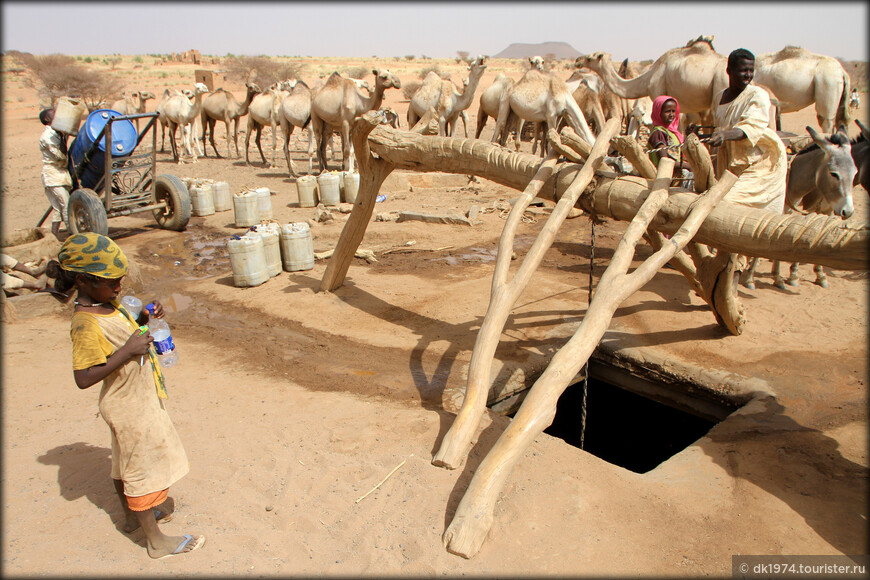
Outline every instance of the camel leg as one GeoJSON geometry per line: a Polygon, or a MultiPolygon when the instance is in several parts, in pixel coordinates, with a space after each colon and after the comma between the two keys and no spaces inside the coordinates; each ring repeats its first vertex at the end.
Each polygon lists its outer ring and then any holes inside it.
{"type": "Polygon", "coordinates": [[[498,116],[496,120],[496,127],[491,142],[496,143],[504,147],[507,139],[506,135],[509,130],[508,125],[508,119],[511,111],[509,101],[505,98],[500,102],[499,107],[498,116]]]}
{"type": "Polygon", "coordinates": [[[594,146],[588,162],[583,167],[572,184],[559,200],[542,232],[536,240],[511,281],[507,281],[515,233],[526,207],[539,192],[554,170],[557,158],[554,153],[543,162],[521,196],[513,205],[500,238],[491,292],[491,300],[476,340],[469,368],[465,399],[459,412],[432,461],[434,465],[455,469],[465,456],[485,408],[490,384],[490,364],[497,347],[499,337],[513,305],[526,286],[555,238],[557,231],[573,207],[578,197],[593,178],[595,170],[601,163],[609,145],[608,141],[618,130],[618,123],[610,123],[594,146]]]}
{"type": "MultiPolygon", "coordinates": [[[[749,266],[742,279],[741,282],[747,289],[755,290],[756,288],[754,280],[754,275],[758,262],[759,258],[753,257],[750,261],[749,266]]],[[[775,272],[773,272],[775,280],[778,277],[778,262],[774,262],[774,268],[775,272]]]]}
{"type": "Polygon", "coordinates": [[[600,281],[581,324],[574,336],[555,355],[545,371],[532,387],[513,420],[497,441],[476,471],[443,537],[446,548],[449,552],[468,558],[477,553],[491,527],[496,501],[512,469],[529,445],[552,421],[555,415],[558,398],[585,363],[606,331],[616,310],[627,298],[646,284],[660,268],[690,241],[706,218],[737,178],[729,179],[725,186],[709,191],[703,202],[696,205],[671,241],[628,275],[638,241],[668,197],[668,189],[674,166],[673,160],[664,157],[661,163],[651,192],[628,227],[600,281]]]}
{"type": "Polygon", "coordinates": [[[787,281],[788,285],[795,287],[799,286],[799,277],[798,273],[799,263],[795,262],[790,265],[789,277],[787,281]]]}
{"type": "MultiPolygon", "coordinates": [[[[217,120],[211,119],[208,122],[208,130],[210,138],[210,142],[215,153],[215,157],[222,158],[216,146],[214,135],[215,135],[216,121],[217,120]]],[[[229,147],[229,124],[225,123],[228,145],[228,153],[227,157],[229,158],[230,154],[229,147]]],[[[205,139],[205,132],[202,138],[205,139]]]]}
{"type": "Polygon", "coordinates": [[[245,143],[246,153],[245,157],[246,161],[246,165],[250,165],[249,156],[249,143],[251,135],[253,128],[254,122],[251,116],[249,114],[248,118],[245,139],[245,143]]]}
{"type": "Polygon", "coordinates": [[[177,127],[176,123],[170,123],[169,130],[169,134],[170,144],[174,162],[180,163],[180,158],[177,146],[175,135],[177,127]]]}
{"type": "Polygon", "coordinates": [[[485,126],[488,119],[489,118],[487,114],[481,110],[478,114],[477,122],[477,126],[475,134],[475,139],[479,139],[485,126]]]}
{"type": "Polygon", "coordinates": [[[289,148],[289,144],[291,136],[295,127],[288,122],[282,120],[282,131],[284,135],[284,141],[283,150],[288,167],[289,172],[292,177],[297,177],[293,169],[290,156],[289,148]],[[285,127],[285,122],[289,127],[290,128],[285,127]]]}
{"type": "Polygon", "coordinates": [[[267,167],[269,167],[269,165],[262,150],[261,145],[261,134],[264,126],[257,124],[256,129],[255,143],[260,153],[263,164],[267,167]]]}
{"type": "Polygon", "coordinates": [[[273,114],[271,117],[271,142],[272,146],[271,163],[267,163],[267,167],[273,167],[275,164],[275,159],[277,148],[277,127],[275,115],[273,114]]]}
{"type": "Polygon", "coordinates": [[[814,265],[814,272],[816,276],[815,283],[823,288],[828,288],[828,283],[826,274],[822,265],[814,265]]]}

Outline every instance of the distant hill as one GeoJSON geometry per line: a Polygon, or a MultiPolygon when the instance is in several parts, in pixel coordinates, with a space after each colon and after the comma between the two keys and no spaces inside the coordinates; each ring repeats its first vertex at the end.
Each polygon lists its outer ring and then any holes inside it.
{"type": "Polygon", "coordinates": [[[495,58],[526,58],[534,56],[545,56],[552,53],[557,59],[574,59],[582,54],[567,43],[563,42],[545,42],[543,43],[530,44],[524,43],[513,43],[503,50],[492,57],[495,58]]]}

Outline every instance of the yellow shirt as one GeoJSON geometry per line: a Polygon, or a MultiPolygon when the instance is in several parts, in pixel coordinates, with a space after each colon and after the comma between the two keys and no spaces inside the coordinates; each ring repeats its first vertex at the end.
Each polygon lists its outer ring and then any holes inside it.
{"type": "MultiPolygon", "coordinates": [[[[147,355],[142,365],[140,357],[133,357],[104,379],[99,398],[100,413],[111,429],[112,441],[112,478],[124,480],[124,493],[132,498],[167,489],[190,470],[185,450],[165,408],[165,400],[158,398],[154,375],[147,355]]],[[[73,369],[80,370],[105,363],[108,356],[124,345],[137,326],[116,310],[109,314],[95,314],[81,311],[73,312],[70,334],[73,346],[73,369]]]]}

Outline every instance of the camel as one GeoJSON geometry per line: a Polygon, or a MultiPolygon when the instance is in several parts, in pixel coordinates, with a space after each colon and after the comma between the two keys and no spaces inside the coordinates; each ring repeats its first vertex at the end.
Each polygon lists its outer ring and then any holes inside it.
{"type": "Polygon", "coordinates": [[[217,121],[223,121],[225,125],[228,151],[227,155],[228,159],[232,156],[230,136],[236,152],[236,158],[240,157],[237,144],[239,119],[248,113],[248,108],[254,96],[262,92],[256,84],[246,83],[246,94],[245,99],[241,104],[232,93],[219,88],[204,99],[201,113],[202,139],[207,157],[206,133],[210,133],[210,141],[217,157],[221,157],[216,147],[214,139],[214,130],[217,121]]]}
{"type": "Polygon", "coordinates": [[[172,94],[164,104],[162,111],[166,118],[166,122],[170,135],[170,141],[174,161],[180,163],[181,159],[178,153],[175,137],[176,128],[181,126],[182,141],[186,154],[192,155],[194,163],[197,157],[192,141],[197,141],[193,139],[193,123],[200,114],[202,107],[202,95],[210,91],[204,83],[195,83],[194,88],[194,100],[192,104],[184,94],[172,94]],[[185,134],[185,128],[189,124],[189,133],[185,134]]]}
{"type": "Polygon", "coordinates": [[[309,156],[316,149],[320,165],[322,171],[326,169],[325,152],[325,125],[340,129],[342,144],[342,168],[350,171],[354,170],[353,146],[350,140],[351,126],[356,118],[371,110],[378,109],[383,101],[384,91],[389,88],[401,88],[401,80],[387,69],[373,70],[375,77],[375,90],[367,98],[362,95],[353,81],[342,77],[337,73],[332,73],[322,87],[313,92],[311,103],[311,129],[314,137],[309,146],[309,156]]]}
{"type": "MultiPolygon", "coordinates": [[[[129,95],[122,93],[122,99],[114,102],[110,108],[125,115],[131,115],[145,113],[147,100],[155,99],[155,95],[147,91],[135,91],[129,95]]],[[[139,128],[139,119],[133,119],[138,134],[139,128]]]]}
{"type": "Polygon", "coordinates": [[[848,125],[849,121],[848,103],[850,91],[850,77],[838,60],[831,57],[812,53],[800,47],[788,46],[778,52],[764,54],[756,57],[754,83],[764,87],[774,94],[779,104],[777,110],[777,129],[780,129],[779,114],[798,111],[814,103],[818,122],[824,133],[831,133],[838,125],[848,125]]]}
{"type": "Polygon", "coordinates": [[[499,104],[514,84],[514,80],[499,72],[494,79],[492,84],[488,87],[480,94],[475,139],[479,139],[485,125],[490,116],[497,121],[499,104]]]}
{"type": "Polygon", "coordinates": [[[697,113],[701,115],[703,125],[712,125],[711,105],[716,94],[728,86],[728,78],[726,72],[727,57],[717,53],[712,46],[712,37],[699,37],[683,47],[671,49],[657,59],[646,72],[632,79],[621,78],[615,71],[609,54],[600,52],[578,57],[575,62],[575,68],[589,68],[598,74],[609,89],[618,96],[627,99],[635,99],[647,96],[653,99],[664,94],[672,96],[679,101],[681,113],[697,113]]]}
{"type": "Polygon", "coordinates": [[[457,92],[452,82],[448,80],[442,82],[442,88],[436,108],[439,118],[439,136],[454,136],[458,118],[471,104],[479,82],[486,69],[485,56],[478,56],[468,68],[470,72],[468,79],[464,83],[464,88],[462,93],[457,92]]]}
{"type": "Polygon", "coordinates": [[[281,102],[288,93],[280,88],[284,86],[283,82],[273,84],[269,89],[254,96],[248,108],[247,128],[245,137],[246,159],[246,164],[250,164],[249,157],[249,143],[252,132],[256,131],[255,142],[261,155],[262,160],[266,167],[275,166],[276,139],[278,120],[278,110],[281,102]],[[261,147],[261,132],[265,125],[270,125],[272,138],[272,159],[270,164],[266,159],[261,147]]]}
{"type": "Polygon", "coordinates": [[[180,90],[176,89],[171,90],[167,88],[165,89],[161,99],[156,106],[155,111],[158,115],[158,121],[161,131],[161,145],[160,152],[165,152],[165,141],[167,126],[167,122],[164,110],[167,102],[172,95],[183,95],[190,100],[193,96],[193,92],[187,89],[180,90]]]}
{"type": "MultiPolygon", "coordinates": [[[[292,133],[296,127],[303,128],[309,127],[311,112],[311,90],[305,82],[300,80],[292,80],[283,83],[282,88],[288,93],[278,105],[277,118],[281,128],[284,138],[283,150],[291,177],[297,177],[291,162],[289,150],[289,144],[292,133]]],[[[308,175],[312,173],[312,155],[309,159],[308,175]]],[[[309,130],[309,143],[312,137],[309,130]]]]}
{"type": "MultiPolygon", "coordinates": [[[[535,68],[531,68],[511,88],[500,102],[496,128],[492,141],[504,145],[511,128],[508,123],[510,114],[514,113],[517,119],[516,123],[517,135],[519,137],[519,121],[523,120],[540,123],[546,121],[548,127],[557,128],[559,118],[564,116],[571,127],[581,138],[589,144],[593,143],[595,138],[586,121],[584,114],[570,93],[565,81],[550,73],[545,73],[535,68]]],[[[519,138],[515,148],[519,149],[519,138]]]]}
{"type": "Polygon", "coordinates": [[[437,108],[444,81],[436,71],[429,71],[422,81],[421,85],[410,99],[407,115],[408,129],[412,130],[417,123],[430,108],[437,108]]]}

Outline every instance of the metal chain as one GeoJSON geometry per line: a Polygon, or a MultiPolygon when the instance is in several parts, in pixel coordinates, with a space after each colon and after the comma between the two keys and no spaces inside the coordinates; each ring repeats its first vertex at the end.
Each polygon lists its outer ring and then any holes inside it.
{"type": "MultiPolygon", "coordinates": [[[[580,449],[584,449],[587,414],[588,365],[588,358],[583,367],[582,395],[581,418],[580,449]]],[[[590,219],[591,227],[590,260],[588,286],[587,311],[587,316],[591,305],[592,293],[593,275],[595,240],[595,221],[590,219]]]]}

